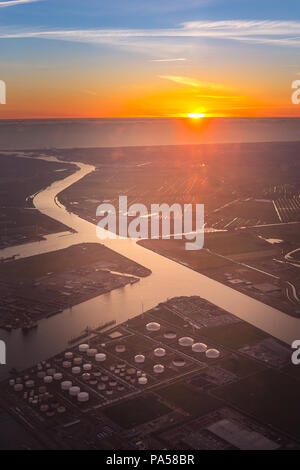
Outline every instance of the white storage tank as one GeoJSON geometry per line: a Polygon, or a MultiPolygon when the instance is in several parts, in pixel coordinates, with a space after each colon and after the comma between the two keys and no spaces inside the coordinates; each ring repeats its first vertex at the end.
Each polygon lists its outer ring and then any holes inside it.
{"type": "Polygon", "coordinates": [[[77,398],[78,402],[83,403],[88,402],[89,400],[89,393],[87,392],[80,392],[79,394],[78,392],[77,398]]]}
{"type": "Polygon", "coordinates": [[[87,350],[86,353],[88,357],[95,357],[98,351],[98,350],[94,348],[91,348],[87,350]]]}
{"type": "Polygon", "coordinates": [[[160,347],[158,349],[157,347],[154,351],[154,355],[157,357],[164,357],[166,354],[166,350],[164,348],[160,347]]]}
{"type": "Polygon", "coordinates": [[[184,359],[180,358],[175,358],[173,361],[173,365],[176,367],[181,367],[185,366],[186,363],[184,359]]]}
{"type": "Polygon", "coordinates": [[[126,351],[126,347],[124,345],[118,344],[120,345],[116,345],[115,350],[117,353],[122,353],[126,351]]]}
{"type": "Polygon", "coordinates": [[[165,368],[162,364],[157,364],[153,366],[153,370],[155,374],[156,373],[159,374],[164,372],[165,368]]]}
{"type": "Polygon", "coordinates": [[[53,377],[55,381],[61,381],[63,377],[62,373],[55,373],[53,377]]]}
{"type": "Polygon", "coordinates": [[[145,356],[141,354],[137,354],[139,355],[136,355],[134,359],[135,363],[144,363],[145,361],[145,356]]]}
{"type": "Polygon", "coordinates": [[[73,352],[65,352],[64,356],[66,360],[71,360],[73,357],[73,352]]]}
{"type": "Polygon", "coordinates": [[[79,366],[77,365],[81,365],[83,362],[83,361],[81,357],[75,357],[73,360],[73,364],[79,366]]]}
{"type": "Polygon", "coordinates": [[[145,385],[149,382],[148,381],[147,377],[142,377],[144,376],[138,378],[138,383],[141,385],[145,385]]]}
{"type": "Polygon", "coordinates": [[[86,372],[82,374],[82,380],[87,382],[88,381],[91,379],[91,375],[87,372],[86,372]]]}
{"type": "Polygon", "coordinates": [[[208,349],[206,352],[206,357],[208,358],[215,359],[219,357],[220,355],[220,351],[216,349],[211,348],[213,349],[208,349]]]}
{"type": "Polygon", "coordinates": [[[86,371],[91,371],[92,369],[92,365],[88,363],[83,365],[83,370],[86,371]]]}
{"type": "Polygon", "coordinates": [[[19,392],[23,391],[24,386],[23,385],[23,384],[18,383],[14,385],[14,390],[15,392],[19,392]]]}
{"type": "Polygon", "coordinates": [[[80,393],[80,388],[77,386],[73,386],[69,388],[69,395],[75,397],[80,393]]]}
{"type": "Polygon", "coordinates": [[[192,350],[193,352],[202,353],[206,351],[207,349],[207,345],[204,343],[194,343],[192,346],[192,350]]]}
{"type": "Polygon", "coordinates": [[[79,375],[81,372],[81,368],[77,366],[76,366],[72,368],[72,374],[77,375],[79,375]]]}
{"type": "Polygon", "coordinates": [[[45,376],[44,379],[43,378],[45,384],[49,384],[53,382],[53,377],[49,375],[47,376],[45,376]]]}
{"type": "Polygon", "coordinates": [[[176,332],[172,331],[166,331],[164,334],[164,338],[169,339],[175,339],[177,336],[176,332]]]}
{"type": "Polygon", "coordinates": [[[72,386],[72,382],[70,381],[63,381],[61,384],[61,389],[65,391],[68,391],[72,386]]]}
{"type": "Polygon", "coordinates": [[[33,388],[35,384],[36,383],[32,380],[27,380],[25,383],[26,388],[33,388]]]}
{"type": "Polygon", "coordinates": [[[78,348],[80,350],[78,351],[83,353],[85,352],[89,349],[89,345],[87,344],[80,344],[78,348]]]}
{"type": "Polygon", "coordinates": [[[159,323],[155,322],[151,322],[146,325],[146,327],[147,331],[152,332],[159,331],[161,327],[159,323]]]}
{"type": "Polygon", "coordinates": [[[96,362],[103,362],[105,361],[107,357],[105,353],[99,353],[95,355],[95,358],[96,362]]]}
{"type": "Polygon", "coordinates": [[[180,346],[187,347],[191,347],[193,345],[194,341],[191,337],[182,337],[180,338],[179,338],[178,342],[180,346]]]}

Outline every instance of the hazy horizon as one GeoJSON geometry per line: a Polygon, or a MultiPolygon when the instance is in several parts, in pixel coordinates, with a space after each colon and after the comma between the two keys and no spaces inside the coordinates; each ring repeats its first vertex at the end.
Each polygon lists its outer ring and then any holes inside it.
{"type": "Polygon", "coordinates": [[[215,143],[241,143],[282,141],[287,142],[300,140],[300,119],[296,118],[203,118],[196,120],[173,118],[81,118],[77,119],[70,118],[66,119],[30,119],[0,120],[0,149],[4,150],[15,149],[27,149],[57,147],[65,148],[86,147],[112,147],[135,146],[173,145],[187,145],[215,143]]]}

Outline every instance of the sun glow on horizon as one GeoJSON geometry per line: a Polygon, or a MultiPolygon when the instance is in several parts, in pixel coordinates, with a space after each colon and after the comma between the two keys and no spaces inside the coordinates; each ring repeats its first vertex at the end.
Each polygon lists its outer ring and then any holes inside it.
{"type": "Polygon", "coordinates": [[[187,116],[190,118],[197,119],[205,117],[205,114],[204,113],[200,113],[194,112],[196,113],[189,113],[187,116]]]}

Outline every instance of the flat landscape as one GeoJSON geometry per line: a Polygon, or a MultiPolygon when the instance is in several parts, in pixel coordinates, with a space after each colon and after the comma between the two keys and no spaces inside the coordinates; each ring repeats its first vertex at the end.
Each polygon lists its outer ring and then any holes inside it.
{"type": "Polygon", "coordinates": [[[80,244],[65,249],[0,264],[0,290],[1,294],[0,307],[0,327],[10,330],[16,328],[30,329],[37,326],[37,321],[41,319],[52,315],[94,297],[131,283],[137,282],[139,278],[150,275],[150,271],[126,258],[121,256],[99,244],[80,244]]]}
{"type": "MultiPolygon", "coordinates": [[[[54,220],[47,217],[36,210],[32,204],[32,196],[42,189],[48,186],[54,181],[65,178],[75,170],[74,165],[68,164],[62,164],[29,158],[18,158],[23,153],[4,152],[0,152],[0,194],[1,200],[0,229],[0,249],[29,242],[42,240],[46,235],[59,232],[64,232],[70,230],[66,226],[54,220]]],[[[25,155],[30,156],[30,151],[25,155]]]]}
{"type": "MultiPolygon", "coordinates": [[[[119,196],[124,195],[128,196],[128,206],[138,202],[146,205],[151,214],[150,204],[204,204],[206,228],[204,250],[189,252],[184,249],[184,240],[144,240],[140,242],[143,246],[187,265],[196,270],[296,317],[300,316],[300,273],[297,261],[299,244],[300,218],[299,206],[300,196],[299,161],[300,143],[276,143],[199,145],[55,150],[57,158],[68,161],[76,160],[95,165],[96,170],[60,194],[59,199],[71,211],[92,222],[97,223],[96,210],[100,202],[112,203],[117,209],[119,196]]],[[[174,233],[174,220],[177,216],[170,213],[170,232],[174,233]]],[[[151,226],[151,217],[149,217],[149,230],[151,226]]]]}
{"type": "Polygon", "coordinates": [[[22,422],[42,447],[64,449],[185,449],[300,449],[298,397],[300,389],[299,369],[290,362],[291,350],[277,340],[199,297],[178,297],[170,300],[126,322],[96,333],[82,344],[78,342],[59,354],[35,365],[24,371],[13,371],[9,379],[1,384],[0,395],[16,420],[22,422]]]}
{"type": "MultiPolygon", "coordinates": [[[[143,313],[113,327],[115,320],[101,327],[79,332],[64,351],[55,353],[24,370],[11,369],[8,379],[1,383],[0,390],[3,416],[8,415],[32,435],[29,447],[72,449],[299,449],[300,436],[296,426],[299,419],[296,402],[300,387],[299,369],[291,364],[290,347],[201,297],[174,297],[143,313]],[[286,405],[281,406],[281,395],[286,405]]],[[[299,225],[298,203],[300,187],[297,154],[300,150],[300,144],[261,144],[149,147],[114,149],[53,149],[41,153],[67,162],[77,161],[95,165],[95,171],[58,194],[57,198],[68,210],[93,223],[97,224],[96,209],[101,202],[109,202],[118,207],[118,196],[128,195],[128,204],[139,202],[149,207],[154,203],[200,203],[205,205],[205,233],[203,250],[185,251],[185,240],[140,240],[141,245],[293,316],[300,316],[299,285],[299,225]]],[[[0,266],[0,327],[9,330],[21,327],[26,332],[39,327],[39,321],[95,297],[137,282],[142,278],[151,275],[150,271],[98,243],[84,243],[22,259],[2,259],[0,266]]],[[[35,167],[36,179],[28,175],[27,185],[20,188],[14,211],[31,213],[28,233],[20,215],[13,222],[14,244],[42,239],[48,233],[66,232],[69,228],[43,215],[46,225],[32,233],[40,214],[33,208],[32,195],[46,187],[58,177],[65,177],[74,171],[72,164],[47,162],[40,168],[39,151],[28,152],[31,172],[35,167]]],[[[5,191],[9,194],[10,190],[6,173],[5,191]]],[[[23,163],[29,159],[7,156],[23,163]]],[[[29,342],[34,331],[25,335],[29,342]]],[[[7,196],[7,207],[14,201],[7,196]]],[[[3,237],[3,246],[10,246],[3,237]]]]}

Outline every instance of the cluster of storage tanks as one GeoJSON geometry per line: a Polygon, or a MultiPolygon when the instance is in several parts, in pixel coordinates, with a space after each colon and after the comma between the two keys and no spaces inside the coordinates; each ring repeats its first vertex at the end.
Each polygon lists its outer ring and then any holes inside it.
{"type": "MultiPolygon", "coordinates": [[[[63,363],[63,367],[70,368],[73,375],[81,376],[81,379],[89,382],[89,384],[97,387],[97,390],[108,395],[112,395],[115,390],[121,392],[125,390],[125,387],[122,382],[125,381],[129,384],[133,384],[137,383],[141,385],[145,385],[149,382],[146,374],[121,362],[115,366],[111,365],[109,369],[112,374],[117,378],[115,379],[105,373],[98,370],[92,372],[94,366],[89,362],[85,363],[82,356],[76,357],[73,353],[67,352],[65,355],[65,360],[63,363]],[[118,382],[117,377],[118,376],[122,380],[118,382]]],[[[93,359],[96,364],[104,363],[107,359],[107,354],[100,352],[95,348],[91,348],[86,344],[82,344],[78,346],[79,353],[84,353],[89,360],[93,359]]],[[[126,351],[126,347],[120,343],[115,346],[115,351],[118,353],[122,353],[126,351]]],[[[142,364],[145,360],[145,356],[141,355],[136,355],[134,359],[136,364],[142,364]]]]}
{"type": "Polygon", "coordinates": [[[56,414],[64,414],[66,411],[66,407],[59,403],[56,399],[50,384],[59,383],[63,380],[63,375],[61,372],[57,372],[50,364],[44,361],[36,366],[36,370],[30,372],[30,376],[28,375],[20,376],[9,380],[9,384],[15,392],[23,394],[23,398],[30,405],[37,408],[48,417],[52,417],[56,414]]]}
{"type": "Polygon", "coordinates": [[[191,348],[194,353],[204,353],[208,359],[215,359],[219,357],[220,355],[220,351],[216,349],[212,348],[208,348],[208,347],[205,343],[197,342],[195,343],[193,338],[189,337],[180,337],[178,341],[179,345],[185,348],[191,348]]]}
{"type": "MultiPolygon", "coordinates": [[[[220,355],[220,351],[216,349],[212,348],[208,348],[206,344],[199,342],[195,343],[193,338],[187,336],[183,336],[178,339],[178,345],[185,348],[191,348],[193,352],[198,353],[204,353],[208,359],[217,359],[220,355]]],[[[161,325],[157,322],[150,322],[146,324],[146,329],[149,333],[153,332],[157,332],[161,330],[161,325]]],[[[167,339],[177,339],[177,334],[173,331],[166,331],[163,336],[167,339]]],[[[161,349],[163,348],[158,348],[161,349]]]]}
{"type": "MultiPolygon", "coordinates": [[[[56,412],[61,413],[66,412],[65,408],[57,403],[48,403],[51,396],[47,387],[54,383],[60,383],[60,387],[62,391],[68,393],[70,397],[75,398],[78,403],[85,403],[90,400],[90,396],[88,392],[82,390],[70,380],[64,380],[63,373],[58,371],[49,364],[44,361],[37,365],[36,375],[37,381],[27,376],[10,379],[9,384],[15,392],[23,393],[24,397],[31,405],[40,405],[40,410],[51,416],[56,412]],[[43,381],[43,385],[39,384],[43,381]]],[[[113,390],[123,391],[125,389],[124,385],[108,375],[97,370],[93,371],[92,359],[97,364],[101,364],[107,360],[107,354],[100,352],[95,348],[90,348],[89,344],[80,344],[78,347],[79,354],[70,351],[64,352],[64,358],[62,362],[62,368],[75,377],[80,377],[82,381],[87,382],[91,385],[96,386],[98,390],[109,395],[113,394],[113,390]]],[[[124,363],[120,363],[115,366],[111,366],[110,370],[114,375],[131,384],[137,383],[145,386],[148,382],[147,374],[128,366],[124,363]]],[[[178,345],[182,348],[191,349],[193,353],[199,354],[203,354],[209,359],[217,359],[220,355],[220,351],[214,348],[210,348],[204,343],[194,341],[194,339],[188,336],[183,336],[178,339],[178,345]]],[[[150,333],[160,331],[161,325],[157,322],[151,322],[146,324],[146,330],[150,333]]],[[[158,359],[166,356],[166,349],[160,346],[153,350],[154,356],[158,359]]],[[[173,367],[183,367],[186,363],[184,357],[178,357],[172,360],[173,367]]],[[[162,374],[165,370],[165,366],[159,362],[153,366],[153,374],[162,374]]],[[[135,364],[142,365],[146,360],[145,354],[136,354],[134,357],[135,364]]],[[[177,337],[177,332],[171,331],[165,331],[163,336],[167,339],[175,340],[177,337]]],[[[115,353],[124,353],[126,350],[126,346],[118,343],[115,347],[115,353]]]]}
{"type": "MultiPolygon", "coordinates": [[[[45,412],[47,416],[53,416],[56,412],[61,414],[66,411],[65,407],[58,404],[54,400],[55,389],[53,389],[53,384],[60,384],[60,390],[68,393],[70,397],[75,398],[78,403],[85,403],[89,401],[90,397],[88,392],[82,390],[70,380],[64,379],[64,374],[58,370],[49,363],[43,361],[37,365],[36,370],[31,371],[31,375],[25,375],[9,380],[9,384],[16,393],[23,393],[23,397],[29,404],[39,406],[41,412],[45,412]]],[[[89,371],[92,369],[92,364],[84,363],[82,357],[76,357],[73,352],[65,352],[62,367],[70,372],[75,376],[81,375],[82,380],[88,381],[90,377],[89,371]]],[[[85,345],[81,345],[80,348],[81,353],[84,349],[87,353],[88,357],[91,357],[91,350],[85,345]]]]}

